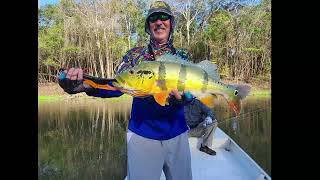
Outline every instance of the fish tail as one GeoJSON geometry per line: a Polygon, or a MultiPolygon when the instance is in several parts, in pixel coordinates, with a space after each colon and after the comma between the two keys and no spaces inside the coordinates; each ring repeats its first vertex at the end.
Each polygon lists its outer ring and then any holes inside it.
{"type": "Polygon", "coordinates": [[[239,84],[241,85],[233,85],[238,92],[237,96],[240,98],[241,101],[243,99],[250,93],[251,87],[247,85],[242,84],[244,85],[239,84]]]}
{"type": "Polygon", "coordinates": [[[247,85],[231,85],[233,86],[235,90],[232,92],[233,94],[229,96],[228,103],[231,109],[235,112],[236,116],[239,116],[241,109],[241,100],[243,100],[249,93],[251,89],[251,87],[247,85]]]}

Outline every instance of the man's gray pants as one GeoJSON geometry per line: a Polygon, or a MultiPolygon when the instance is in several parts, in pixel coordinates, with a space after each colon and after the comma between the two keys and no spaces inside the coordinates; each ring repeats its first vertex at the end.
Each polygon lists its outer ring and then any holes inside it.
{"type": "Polygon", "coordinates": [[[194,128],[193,128],[188,131],[188,135],[191,137],[196,137],[201,138],[202,136],[202,145],[205,146],[211,147],[212,146],[213,138],[214,133],[217,127],[218,123],[217,121],[214,122],[208,125],[204,126],[204,122],[200,123],[194,128]]]}
{"type": "Polygon", "coordinates": [[[167,140],[162,141],[145,138],[129,131],[127,134],[128,162],[127,171],[128,169],[128,180],[159,180],[161,176],[162,170],[163,170],[167,180],[192,180],[191,157],[187,132],[184,133],[174,138],[167,140]]]}

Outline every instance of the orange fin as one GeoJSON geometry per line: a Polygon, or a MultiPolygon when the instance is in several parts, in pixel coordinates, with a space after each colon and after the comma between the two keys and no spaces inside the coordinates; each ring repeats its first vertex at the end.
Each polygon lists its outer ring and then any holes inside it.
{"type": "Polygon", "coordinates": [[[156,102],[162,106],[168,105],[167,99],[169,95],[170,94],[166,92],[162,92],[160,93],[154,94],[154,98],[156,102]]]}
{"type": "Polygon", "coordinates": [[[234,112],[237,117],[239,117],[241,108],[241,104],[240,100],[236,100],[228,102],[229,106],[234,112]]]}
{"type": "Polygon", "coordinates": [[[89,85],[94,88],[109,90],[117,90],[117,89],[107,84],[103,84],[102,86],[102,84],[98,84],[92,81],[93,80],[84,79],[84,80],[83,82],[89,85]]]}
{"type": "Polygon", "coordinates": [[[204,104],[210,108],[213,108],[214,106],[214,102],[217,97],[215,94],[211,94],[200,98],[198,99],[204,104]]]}

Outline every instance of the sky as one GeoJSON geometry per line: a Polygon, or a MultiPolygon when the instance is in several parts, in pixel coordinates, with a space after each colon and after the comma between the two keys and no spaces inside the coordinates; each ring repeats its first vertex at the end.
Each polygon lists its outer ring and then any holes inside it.
{"type": "MultiPolygon", "coordinates": [[[[42,7],[48,4],[55,4],[59,2],[59,0],[38,0],[38,8],[42,7]]],[[[256,3],[262,1],[260,0],[246,0],[252,3],[256,3]]],[[[147,2],[152,0],[145,0],[147,2]]],[[[171,0],[166,0],[167,2],[171,0]]]]}
{"type": "Polygon", "coordinates": [[[48,4],[55,4],[59,2],[59,0],[38,0],[38,7],[41,7],[48,4]]]}

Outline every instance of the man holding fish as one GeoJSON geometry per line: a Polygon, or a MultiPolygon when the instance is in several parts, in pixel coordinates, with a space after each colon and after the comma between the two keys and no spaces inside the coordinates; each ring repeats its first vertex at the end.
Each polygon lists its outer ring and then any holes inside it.
{"type": "MultiPolygon", "coordinates": [[[[187,130],[188,130],[184,115],[184,105],[188,102],[184,99],[184,95],[179,93],[177,89],[173,89],[169,94],[165,93],[156,97],[169,100],[166,106],[159,105],[153,96],[147,96],[141,92],[132,92],[133,93],[139,93],[145,98],[137,97],[133,97],[131,116],[129,121],[127,137],[128,162],[127,167],[129,180],[159,180],[163,169],[167,180],[179,180],[177,179],[192,180],[192,175],[190,158],[190,153],[187,130]]],[[[117,74],[137,65],[141,62],[146,61],[154,61],[163,54],[168,53],[177,55],[183,59],[187,59],[187,52],[182,49],[177,49],[173,47],[173,33],[175,24],[174,17],[168,4],[161,1],[155,1],[150,7],[145,24],[145,30],[150,36],[150,42],[147,47],[137,47],[128,51],[118,69],[117,74]]],[[[103,98],[118,97],[122,95],[124,91],[131,92],[131,90],[119,90],[119,88],[112,90],[107,90],[114,88],[113,81],[109,81],[103,86],[93,80],[87,80],[83,75],[82,69],[76,68],[72,68],[64,71],[66,76],[60,75],[59,85],[69,94],[84,92],[88,95],[103,98]]],[[[160,68],[162,79],[158,78],[162,88],[165,88],[165,68],[160,68]]],[[[140,76],[151,75],[146,71],[144,72],[140,71],[140,76]]]]}
{"type": "Polygon", "coordinates": [[[189,128],[186,122],[184,111],[184,106],[190,103],[184,92],[190,92],[199,98],[206,99],[220,95],[226,98],[230,107],[238,115],[240,111],[240,99],[244,98],[249,91],[248,87],[227,85],[219,82],[219,77],[216,71],[217,67],[208,61],[202,62],[198,64],[194,64],[188,61],[187,50],[174,48],[173,43],[173,33],[175,25],[175,20],[172,11],[168,4],[162,1],[156,1],[152,3],[148,12],[145,24],[145,30],[150,36],[149,44],[145,47],[136,47],[128,51],[118,69],[115,79],[102,79],[96,78],[83,74],[82,69],[74,68],[62,71],[59,82],[60,86],[69,94],[84,92],[88,95],[97,97],[106,98],[118,97],[125,93],[133,96],[131,116],[128,124],[127,143],[128,162],[127,166],[128,180],[160,180],[162,169],[167,180],[176,180],[180,179],[187,180],[192,180],[191,159],[188,137],[188,132],[189,128]]]}

